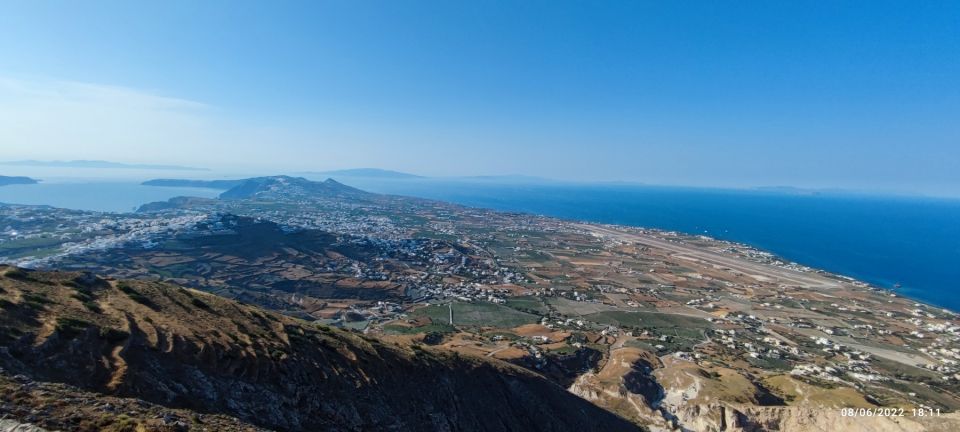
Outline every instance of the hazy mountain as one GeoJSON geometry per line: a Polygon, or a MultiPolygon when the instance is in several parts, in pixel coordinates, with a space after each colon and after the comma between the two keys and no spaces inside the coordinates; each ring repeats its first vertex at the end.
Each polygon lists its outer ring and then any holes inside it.
{"type": "Polygon", "coordinates": [[[208,198],[182,196],[178,196],[165,201],[152,202],[144,204],[137,208],[136,212],[151,212],[167,210],[179,208],[184,208],[194,206],[214,203],[216,200],[208,198]]]}
{"type": "Polygon", "coordinates": [[[554,183],[558,181],[541,177],[522,175],[480,175],[478,176],[470,176],[454,177],[448,178],[449,180],[464,181],[490,182],[493,183],[554,183]]]}
{"type": "Polygon", "coordinates": [[[395,171],[375,168],[357,168],[355,169],[350,169],[314,172],[309,172],[297,173],[302,175],[313,176],[340,177],[359,177],[368,178],[391,179],[408,179],[425,178],[417,175],[395,171]]]}
{"type": "Polygon", "coordinates": [[[223,199],[237,199],[268,195],[291,197],[298,194],[305,194],[347,197],[359,197],[372,194],[343,184],[330,178],[321,182],[309,180],[301,177],[283,176],[281,175],[232,180],[202,180],[180,179],[155,179],[146,181],[141,184],[148,186],[188,187],[220,189],[226,190],[219,197],[223,199]]]}
{"type": "Polygon", "coordinates": [[[15,166],[56,167],[79,168],[116,169],[137,169],[160,170],[203,171],[208,171],[208,169],[175,165],[145,164],[130,164],[97,160],[48,161],[28,160],[21,160],[19,161],[6,161],[0,162],[0,165],[15,166]]]}
{"type": "Polygon", "coordinates": [[[248,179],[221,194],[220,199],[243,199],[254,198],[285,199],[308,197],[334,197],[360,199],[374,195],[369,193],[343,184],[331,179],[320,182],[312,181],[301,177],[279,176],[269,176],[248,179]]]}
{"type": "MultiPolygon", "coordinates": [[[[199,187],[226,190],[218,196],[220,200],[258,199],[284,201],[303,199],[344,199],[364,201],[379,195],[348,186],[331,179],[320,182],[299,177],[281,176],[269,176],[237,180],[216,180],[210,181],[200,180],[161,179],[146,181],[143,185],[160,186],[199,187]]],[[[147,203],[138,208],[136,212],[149,212],[211,204],[216,204],[218,200],[212,199],[180,196],[164,201],[147,203]]]]}
{"type": "Polygon", "coordinates": [[[627,431],[639,428],[534,373],[500,361],[454,353],[413,342],[390,343],[288,317],[203,292],[151,281],[108,280],[81,273],[40,272],[0,266],[0,313],[3,317],[0,338],[0,394],[17,397],[3,397],[4,410],[18,412],[43,407],[43,415],[29,416],[48,429],[69,430],[245,430],[232,419],[266,428],[284,431],[315,430],[342,431],[377,430],[417,431],[568,430],[595,431],[627,431]],[[178,423],[179,429],[150,427],[178,423]],[[50,398],[70,403],[43,403],[50,398]],[[41,386],[53,390],[30,393],[41,386]],[[115,428],[121,419],[129,428],[115,428]]]}

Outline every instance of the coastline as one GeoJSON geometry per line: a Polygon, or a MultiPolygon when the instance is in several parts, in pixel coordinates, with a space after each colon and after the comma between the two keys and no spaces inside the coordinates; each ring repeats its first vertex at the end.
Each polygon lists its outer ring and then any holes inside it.
{"type": "MultiPolygon", "coordinates": [[[[630,230],[634,229],[684,233],[685,235],[707,237],[716,242],[723,242],[742,248],[749,248],[766,253],[772,257],[787,263],[793,263],[822,272],[831,274],[840,279],[848,278],[867,285],[874,289],[892,291],[898,295],[931,305],[952,310],[960,310],[956,304],[939,302],[934,296],[928,295],[924,287],[915,288],[916,284],[908,284],[902,289],[891,288],[895,282],[882,275],[876,276],[851,269],[846,264],[828,267],[801,257],[795,257],[790,253],[762,243],[732,239],[728,236],[719,235],[715,232],[704,233],[691,230],[674,229],[650,224],[637,224],[617,222],[609,222],[610,219],[621,219],[625,217],[618,214],[605,214],[603,218],[591,218],[564,216],[563,206],[557,206],[558,211],[550,212],[514,209],[509,207],[515,198],[508,195],[498,204],[475,202],[483,200],[471,200],[419,196],[415,194],[394,192],[389,195],[433,200],[468,207],[508,213],[516,213],[546,217],[568,222],[595,224],[601,226],[608,225],[630,230]]],[[[204,195],[199,188],[168,188],[143,186],[131,183],[131,187],[140,188],[145,192],[153,191],[176,195],[204,195]]],[[[130,210],[124,211],[113,210],[107,211],[93,209],[89,206],[65,205],[52,205],[56,207],[73,210],[97,211],[107,214],[132,214],[130,210]]],[[[37,200],[42,199],[38,196],[30,205],[41,205],[37,200]]],[[[210,190],[205,195],[215,195],[220,191],[210,190]]],[[[78,187],[78,183],[69,183],[74,190],[78,187]]],[[[131,209],[134,206],[124,206],[131,209]]],[[[164,196],[157,196],[162,200],[164,196]]]]}
{"type": "MultiPolygon", "coordinates": [[[[959,312],[947,306],[938,304],[925,299],[916,297],[892,288],[878,286],[861,279],[840,273],[805,265],[774,253],[746,243],[722,239],[705,235],[647,227],[613,224],[605,224],[588,221],[568,221],[586,227],[595,227],[604,230],[609,228],[621,232],[632,232],[638,230],[648,232],[654,232],[664,236],[680,235],[694,237],[708,241],[736,247],[740,249],[750,250],[765,254],[772,262],[759,264],[777,268],[786,274],[795,273],[811,273],[836,281],[837,285],[830,287],[809,286],[804,288],[815,289],[827,288],[832,289],[845,289],[844,283],[876,292],[884,292],[895,296],[931,307],[939,308],[946,312],[953,314],[960,314],[959,312]],[[782,265],[775,264],[781,262],[782,265]]],[[[643,243],[642,239],[639,243],[643,243]]]]}

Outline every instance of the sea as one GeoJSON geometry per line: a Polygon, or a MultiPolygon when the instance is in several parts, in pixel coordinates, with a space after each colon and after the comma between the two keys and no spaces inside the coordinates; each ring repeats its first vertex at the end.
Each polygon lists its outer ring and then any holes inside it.
{"type": "MultiPolygon", "coordinates": [[[[960,312],[960,199],[784,191],[693,188],[616,184],[512,183],[495,181],[406,180],[344,178],[340,182],[374,192],[421,197],[498,210],[544,215],[572,220],[655,228],[697,234],[748,244],[796,262],[854,278],[920,300],[960,312]]],[[[216,197],[220,190],[139,186],[140,179],[101,179],[59,178],[32,185],[0,186],[0,203],[41,204],[64,208],[116,212],[131,211],[141,204],[181,196],[216,197]]]]}
{"type": "Polygon", "coordinates": [[[573,220],[655,228],[703,235],[747,244],[801,264],[847,276],[955,311],[960,311],[960,199],[772,190],[747,190],[671,187],[619,184],[509,184],[500,182],[370,181],[353,181],[355,186],[371,191],[443,200],[471,206],[544,215],[573,220]]]}
{"type": "Polygon", "coordinates": [[[163,201],[176,196],[190,196],[212,198],[218,196],[222,191],[213,189],[197,188],[143,186],[142,182],[150,179],[161,178],[214,178],[214,173],[170,170],[116,169],[5,166],[0,165],[0,175],[25,176],[40,180],[38,184],[0,186],[0,203],[34,205],[46,205],[62,208],[93,211],[112,212],[134,212],[140,205],[150,202],[163,201]]]}

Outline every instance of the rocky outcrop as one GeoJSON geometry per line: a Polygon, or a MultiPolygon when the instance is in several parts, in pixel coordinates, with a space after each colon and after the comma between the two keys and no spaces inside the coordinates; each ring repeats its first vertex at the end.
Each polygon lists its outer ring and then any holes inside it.
{"type": "MultiPolygon", "coordinates": [[[[669,356],[658,358],[651,353],[634,348],[619,348],[614,350],[600,371],[584,374],[569,388],[571,392],[634,421],[647,425],[652,431],[731,432],[757,432],[768,431],[791,432],[932,432],[960,431],[960,415],[953,413],[936,416],[915,417],[908,411],[901,417],[865,416],[844,416],[838,406],[797,398],[797,405],[788,406],[758,383],[725,368],[713,368],[707,371],[692,363],[669,356]]],[[[829,394],[856,406],[869,406],[865,400],[851,397],[854,393],[838,389],[829,394]]],[[[814,388],[802,387],[804,393],[814,394],[814,388]]]]}
{"type": "Polygon", "coordinates": [[[928,418],[913,417],[909,412],[903,417],[859,417],[843,416],[839,409],[820,407],[792,406],[784,407],[767,407],[736,404],[717,403],[709,405],[688,405],[673,412],[683,429],[702,432],[752,432],[769,431],[792,432],[910,432],[953,431],[960,430],[960,416],[954,413],[928,418]]]}
{"type": "Polygon", "coordinates": [[[21,423],[16,421],[10,420],[0,419],[0,432],[48,432],[47,430],[33,425],[28,423],[21,423]]]}
{"type": "Polygon", "coordinates": [[[653,369],[659,366],[659,360],[652,353],[636,348],[619,348],[612,351],[609,357],[600,370],[581,375],[569,388],[570,392],[633,421],[639,424],[644,424],[652,430],[674,430],[675,424],[669,413],[661,410],[659,405],[663,395],[663,389],[652,375],[653,369]]]}

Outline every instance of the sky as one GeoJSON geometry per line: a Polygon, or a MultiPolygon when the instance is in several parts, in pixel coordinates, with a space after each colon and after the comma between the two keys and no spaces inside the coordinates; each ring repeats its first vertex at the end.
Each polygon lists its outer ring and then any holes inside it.
{"type": "Polygon", "coordinates": [[[960,197],[960,1],[649,2],[645,1],[363,1],[11,1],[0,1],[0,159],[100,159],[124,162],[285,171],[377,167],[435,176],[519,174],[573,180],[727,187],[785,186],[907,192],[960,197]]]}

